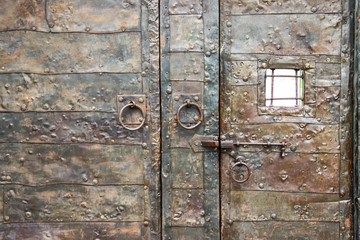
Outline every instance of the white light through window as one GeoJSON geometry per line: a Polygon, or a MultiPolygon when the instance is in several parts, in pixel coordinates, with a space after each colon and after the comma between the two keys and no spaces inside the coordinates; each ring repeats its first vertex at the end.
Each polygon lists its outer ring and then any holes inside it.
{"type": "Polygon", "coordinates": [[[296,69],[267,69],[266,74],[266,106],[291,107],[299,106],[303,106],[304,98],[304,71],[296,69]]]}

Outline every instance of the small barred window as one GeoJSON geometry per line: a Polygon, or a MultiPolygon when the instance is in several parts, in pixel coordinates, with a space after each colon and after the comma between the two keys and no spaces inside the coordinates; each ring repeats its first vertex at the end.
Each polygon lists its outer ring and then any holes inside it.
{"type": "Polygon", "coordinates": [[[266,106],[285,107],[302,107],[304,104],[304,71],[297,69],[267,69],[265,78],[266,100],[266,106]]]}

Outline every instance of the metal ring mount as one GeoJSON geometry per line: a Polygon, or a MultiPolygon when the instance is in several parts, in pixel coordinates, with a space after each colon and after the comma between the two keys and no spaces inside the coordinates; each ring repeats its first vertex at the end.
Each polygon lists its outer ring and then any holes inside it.
{"type": "Polygon", "coordinates": [[[250,178],[251,174],[251,170],[249,166],[245,163],[241,161],[240,161],[236,163],[231,166],[230,171],[231,176],[233,180],[234,181],[238,183],[243,183],[245,182],[250,178]],[[233,173],[234,168],[237,167],[242,167],[240,166],[245,166],[247,169],[247,173],[248,171],[247,177],[246,177],[242,180],[236,179],[233,173]]]}
{"type": "Polygon", "coordinates": [[[202,123],[203,119],[203,113],[200,106],[198,104],[192,103],[191,104],[190,100],[186,100],[186,102],[182,105],[179,108],[177,112],[176,119],[177,117],[177,123],[178,121],[179,125],[185,129],[190,130],[194,129],[200,125],[202,123]],[[186,107],[190,108],[190,107],[194,106],[198,111],[200,115],[200,119],[199,120],[195,125],[189,126],[183,125],[185,124],[181,122],[180,118],[180,114],[182,110],[186,107]]]}
{"type": "Polygon", "coordinates": [[[125,130],[134,131],[138,130],[144,125],[145,121],[145,113],[143,109],[135,103],[133,102],[131,102],[122,107],[122,108],[119,113],[119,122],[123,128],[127,129],[125,130]],[[135,127],[136,128],[131,128],[125,125],[125,124],[122,119],[123,112],[128,108],[134,108],[134,107],[140,111],[142,115],[143,120],[142,121],[139,126],[135,127]]]}

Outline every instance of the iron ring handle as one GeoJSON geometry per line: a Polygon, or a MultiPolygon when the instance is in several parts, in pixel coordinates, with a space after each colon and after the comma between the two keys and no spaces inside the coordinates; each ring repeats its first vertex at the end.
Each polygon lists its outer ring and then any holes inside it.
{"type": "Polygon", "coordinates": [[[245,163],[241,161],[239,162],[238,162],[232,165],[230,169],[230,173],[233,180],[234,181],[238,183],[242,183],[247,182],[251,175],[251,170],[249,166],[245,163]],[[246,167],[248,172],[247,177],[242,180],[236,179],[233,173],[233,171],[235,167],[239,167],[240,166],[244,166],[246,167]]]}
{"type": "Polygon", "coordinates": [[[196,128],[202,123],[203,119],[203,113],[201,109],[200,105],[193,103],[189,102],[191,101],[186,101],[186,103],[185,103],[179,107],[178,111],[177,112],[177,116],[176,114],[177,121],[181,127],[185,128],[183,129],[191,130],[196,128]],[[192,107],[190,106],[194,106],[198,111],[200,115],[200,118],[198,122],[194,125],[188,127],[183,124],[180,119],[180,114],[182,110],[186,107],[192,107]]]}
{"type": "Polygon", "coordinates": [[[138,130],[144,125],[145,121],[145,113],[143,109],[139,106],[132,102],[131,102],[122,107],[122,108],[119,113],[119,122],[123,128],[127,129],[125,130],[134,131],[138,130]],[[141,112],[143,119],[139,126],[135,127],[136,128],[131,128],[125,125],[125,124],[122,119],[123,112],[128,108],[131,108],[134,107],[138,109],[141,112]]]}

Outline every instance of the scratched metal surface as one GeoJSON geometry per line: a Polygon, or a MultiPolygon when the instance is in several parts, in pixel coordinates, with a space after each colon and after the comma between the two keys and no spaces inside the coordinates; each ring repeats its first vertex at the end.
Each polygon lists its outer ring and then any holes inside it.
{"type": "MultiPolygon", "coordinates": [[[[163,239],[219,239],[220,235],[219,224],[219,178],[218,151],[212,152],[194,153],[189,144],[194,134],[205,135],[218,135],[219,114],[218,110],[219,64],[218,51],[219,47],[218,36],[219,27],[218,20],[218,0],[163,0],[161,4],[161,66],[162,100],[163,107],[162,112],[162,161],[163,239]],[[200,126],[193,130],[187,130],[180,127],[175,117],[177,111],[186,99],[201,105],[204,116],[204,120],[200,126]]],[[[195,109],[186,107],[180,117],[182,122],[195,124],[198,114],[195,109]]]]}
{"type": "Polygon", "coordinates": [[[280,149],[248,145],[225,151],[221,155],[221,227],[222,239],[282,239],[286,236],[291,239],[352,239],[352,212],[351,207],[352,185],[351,181],[352,157],[352,83],[350,71],[351,63],[351,1],[268,1],[252,0],[244,1],[230,0],[221,2],[221,81],[221,132],[223,139],[244,142],[263,142],[269,139],[274,142],[286,142],[285,158],[280,158],[280,149]],[[300,68],[305,70],[305,98],[304,107],[287,109],[266,107],[264,99],[264,68],[300,68]],[[232,180],[229,170],[238,155],[250,167],[252,174],[247,182],[241,184],[232,180]]]}
{"type": "MultiPolygon", "coordinates": [[[[360,64],[359,59],[360,53],[359,48],[360,50],[360,29],[359,25],[360,21],[360,13],[359,2],[357,1],[354,8],[354,37],[355,41],[354,52],[354,86],[355,92],[357,99],[357,113],[354,125],[359,126],[359,107],[360,93],[359,89],[360,71],[360,64]]],[[[358,177],[359,175],[359,168],[358,170],[359,162],[359,157],[360,149],[358,143],[359,136],[359,132],[354,131],[354,133],[357,137],[357,150],[356,148],[354,156],[356,156],[355,160],[357,163],[354,167],[354,175],[358,177]]],[[[360,191],[359,179],[357,179],[357,185],[354,186],[354,201],[359,202],[359,189],[360,191]]],[[[357,203],[357,219],[354,221],[357,221],[355,227],[357,227],[358,232],[357,233],[360,238],[359,223],[360,219],[359,214],[359,206],[357,203]]]]}
{"type": "Polygon", "coordinates": [[[160,158],[159,28],[158,0],[83,1],[79,0],[29,0],[9,1],[5,0],[1,2],[0,19],[0,117],[1,121],[0,160],[0,238],[9,240],[24,239],[160,239],[160,194],[159,190],[160,158]],[[128,132],[117,123],[117,95],[145,95],[147,112],[145,126],[137,132],[128,132]]]}

